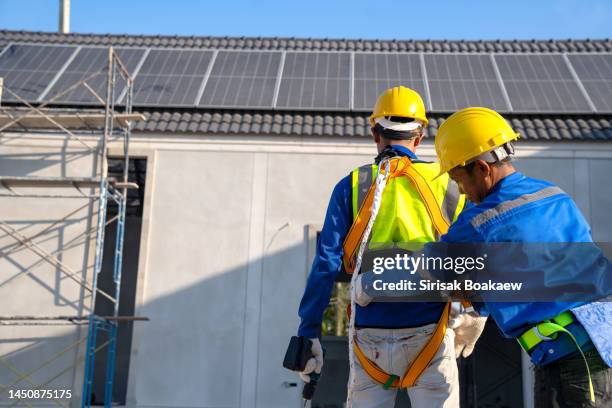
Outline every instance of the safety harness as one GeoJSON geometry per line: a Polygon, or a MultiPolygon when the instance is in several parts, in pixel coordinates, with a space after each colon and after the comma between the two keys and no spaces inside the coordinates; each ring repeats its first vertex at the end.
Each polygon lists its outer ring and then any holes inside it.
{"type": "MultiPolygon", "coordinates": [[[[445,306],[437,324],[430,338],[410,365],[402,377],[386,372],[365,356],[354,337],[350,339],[354,353],[367,374],[386,389],[391,388],[405,388],[412,387],[433,359],[443,341],[447,328],[451,303],[449,301],[445,306]]],[[[425,178],[412,164],[411,160],[405,156],[390,159],[387,178],[407,177],[415,188],[424,204],[434,228],[439,236],[446,233],[449,227],[449,222],[444,216],[442,210],[425,178]]],[[[364,234],[371,223],[372,210],[376,188],[375,183],[372,183],[343,244],[344,251],[343,262],[346,272],[352,274],[360,264],[358,253],[365,239],[369,239],[364,234]]],[[[379,167],[380,172],[385,170],[379,167]]],[[[348,312],[350,317],[351,312],[349,308],[348,312]]],[[[368,230],[366,235],[370,235],[368,230]]]]}

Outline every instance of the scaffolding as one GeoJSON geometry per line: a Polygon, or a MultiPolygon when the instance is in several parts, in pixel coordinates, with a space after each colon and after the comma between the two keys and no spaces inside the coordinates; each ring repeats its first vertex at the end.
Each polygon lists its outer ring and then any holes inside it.
{"type": "MultiPolygon", "coordinates": [[[[77,341],[46,359],[36,368],[23,372],[0,356],[0,364],[8,368],[17,377],[9,384],[0,384],[0,396],[25,381],[35,390],[39,390],[84,362],[84,375],[80,407],[91,407],[94,381],[94,364],[97,353],[106,352],[106,364],[104,387],[104,407],[112,406],[118,323],[148,320],[145,316],[119,316],[119,306],[127,195],[129,189],[137,189],[138,185],[128,180],[130,131],[134,121],[144,120],[143,115],[132,113],[133,79],[113,48],[108,47],[108,64],[39,105],[29,103],[0,81],[0,94],[13,96],[22,106],[0,106],[0,137],[21,132],[43,131],[63,135],[68,139],[83,145],[94,160],[94,176],[70,177],[0,176],[1,197],[55,199],[83,198],[86,204],[72,211],[35,234],[27,236],[7,222],[0,220],[0,229],[14,244],[9,248],[2,248],[2,258],[19,250],[26,250],[35,255],[39,261],[51,265],[62,276],[71,280],[81,287],[79,293],[90,293],[89,314],[70,316],[53,316],[31,315],[0,316],[0,326],[87,325],[87,337],[80,336],[77,341]],[[95,241],[91,281],[87,280],[89,266],[86,260],[83,270],[74,270],[62,259],[63,247],[56,251],[48,251],[38,243],[48,232],[65,222],[74,214],[97,201],[97,209],[87,214],[91,218],[97,213],[96,224],[77,236],[95,241]],[[98,287],[104,252],[105,228],[116,222],[115,246],[112,259],[112,278],[115,291],[104,291],[98,287]],[[30,377],[69,352],[79,348],[86,341],[84,356],[42,383],[34,383],[30,377]],[[100,104],[103,109],[60,109],[55,102],[79,87],[85,87],[100,104]],[[116,141],[123,144],[123,175],[120,179],[108,177],[108,145],[116,141]],[[113,313],[109,315],[95,315],[98,294],[113,305],[113,313]],[[90,84],[93,79],[100,76],[106,80],[105,98],[101,97],[90,84]],[[112,201],[118,206],[117,214],[107,221],[107,204],[112,201]],[[82,137],[85,132],[95,136],[96,143],[93,147],[82,137]],[[108,341],[97,345],[97,336],[102,331],[108,333],[108,341]],[[127,96],[121,106],[114,104],[123,92],[127,96]]],[[[28,395],[15,398],[8,407],[20,404],[31,406],[28,395]]],[[[65,400],[51,399],[54,404],[65,407],[65,400]]],[[[28,275],[32,272],[26,269],[18,275],[28,275]]]]}

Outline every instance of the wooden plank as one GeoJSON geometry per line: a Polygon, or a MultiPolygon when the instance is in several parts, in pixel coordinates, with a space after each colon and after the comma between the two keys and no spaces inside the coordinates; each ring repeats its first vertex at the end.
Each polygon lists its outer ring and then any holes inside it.
{"type": "MultiPolygon", "coordinates": [[[[0,129],[17,118],[19,117],[18,121],[9,126],[8,129],[13,129],[17,128],[22,129],[49,129],[58,127],[48,119],[50,118],[66,128],[71,129],[99,129],[104,127],[105,119],[105,114],[99,114],[78,113],[70,114],[48,114],[49,118],[38,114],[28,114],[21,116],[16,112],[13,117],[6,114],[0,114],[0,129]]],[[[145,116],[141,114],[131,114],[114,114],[115,123],[120,127],[126,127],[129,122],[141,121],[145,120],[145,116]]]]}

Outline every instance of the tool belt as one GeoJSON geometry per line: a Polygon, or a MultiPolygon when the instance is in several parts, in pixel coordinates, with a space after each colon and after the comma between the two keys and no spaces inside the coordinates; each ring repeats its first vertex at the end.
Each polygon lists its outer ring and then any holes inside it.
{"type": "Polygon", "coordinates": [[[364,371],[374,380],[382,385],[384,389],[395,388],[407,388],[412,387],[423,372],[427,368],[443,342],[447,327],[450,309],[450,302],[445,305],[441,316],[430,338],[420,351],[401,378],[397,375],[388,373],[380,368],[372,361],[366,357],[355,339],[354,344],[354,351],[364,371]]]}
{"type": "Polygon", "coordinates": [[[528,353],[534,349],[538,345],[544,341],[551,341],[556,339],[559,334],[567,334],[573,342],[582,357],[584,361],[589,382],[590,400],[595,403],[594,390],[591,377],[589,365],[583,352],[575,337],[566,327],[575,322],[573,315],[570,311],[565,311],[555,317],[538,324],[521,334],[517,339],[522,348],[528,353]]]}

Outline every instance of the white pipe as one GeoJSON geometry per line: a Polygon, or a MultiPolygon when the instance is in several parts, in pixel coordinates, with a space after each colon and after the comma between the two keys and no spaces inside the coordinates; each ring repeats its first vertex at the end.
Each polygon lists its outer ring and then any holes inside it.
{"type": "Polygon", "coordinates": [[[535,378],[534,367],[531,361],[529,355],[525,351],[521,349],[522,382],[523,394],[523,408],[534,408],[534,392],[535,378]]]}
{"type": "Polygon", "coordinates": [[[60,0],[59,23],[59,32],[65,34],[70,32],[70,0],[60,0]]]}

